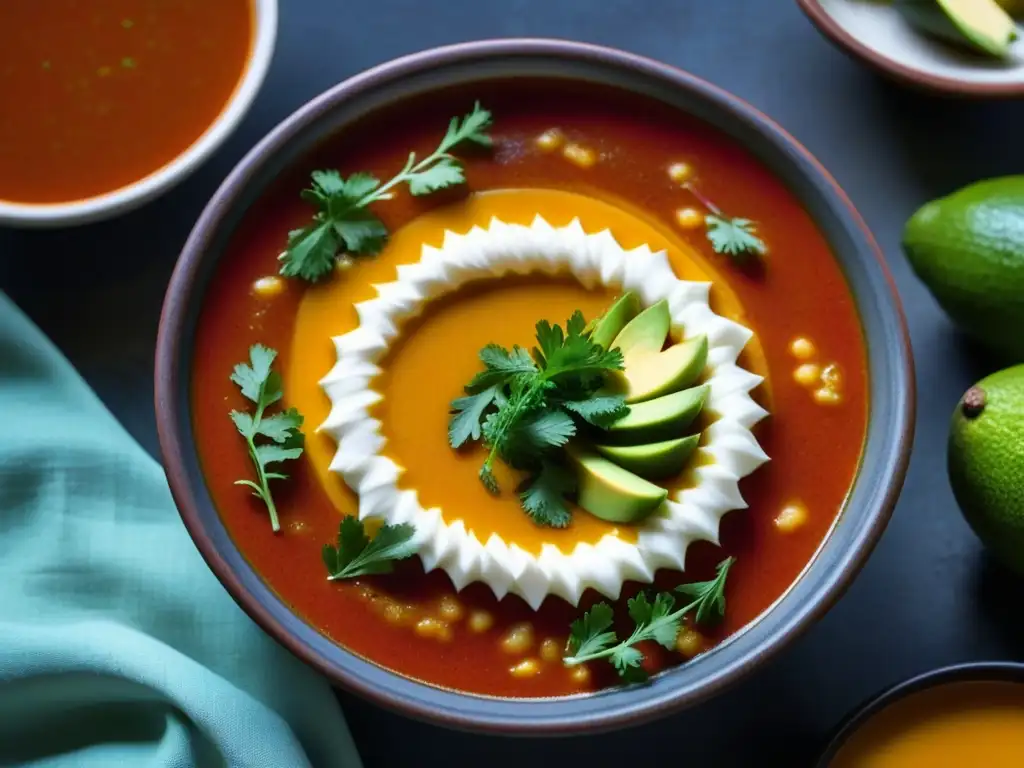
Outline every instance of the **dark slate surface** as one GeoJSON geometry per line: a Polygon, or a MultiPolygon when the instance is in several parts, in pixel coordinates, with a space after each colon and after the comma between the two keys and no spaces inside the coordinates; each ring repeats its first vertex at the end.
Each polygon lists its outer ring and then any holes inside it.
{"type": "Polygon", "coordinates": [[[907,309],[920,382],[916,442],[908,480],[893,521],[869,563],[841,603],[775,662],[731,691],[698,709],[635,730],[571,740],[503,740],[453,733],[403,719],[345,695],[341,697],[367,766],[411,765],[429,755],[453,765],[604,765],[641,764],[664,754],[691,766],[806,765],[842,715],[879,687],[931,667],[964,660],[1020,657],[1024,641],[1019,585],[988,564],[958,513],[946,480],[944,454],[948,417],[961,391],[993,366],[970,351],[911,273],[897,246],[903,222],[919,204],[978,178],[1024,171],[1024,103],[965,103],[910,92],[882,81],[820,39],[792,2],[661,0],[502,0],[339,2],[328,0],[283,2],[279,46],[266,86],[240,130],[198,174],[159,201],[117,221],[63,232],[0,232],[0,286],[52,337],[146,449],[157,452],[152,403],[152,358],[162,293],[179,249],[207,197],[249,146],[304,100],[351,74],[399,55],[440,44],[490,37],[539,36],[571,38],[623,48],[678,65],[729,89],[777,119],[830,169],[864,215],[886,253],[907,309]]]}

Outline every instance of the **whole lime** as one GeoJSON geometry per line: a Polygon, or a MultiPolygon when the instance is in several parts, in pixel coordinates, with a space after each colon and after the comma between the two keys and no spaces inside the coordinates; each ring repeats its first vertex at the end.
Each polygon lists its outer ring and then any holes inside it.
{"type": "Polygon", "coordinates": [[[1018,365],[988,376],[967,390],[954,411],[948,445],[948,470],[953,492],[965,518],[976,534],[995,556],[1013,570],[1024,574],[1024,365],[1018,365]]]}
{"type": "Polygon", "coordinates": [[[949,316],[964,330],[985,345],[1007,356],[1010,362],[1024,362],[1024,250],[1024,175],[997,178],[971,184],[946,197],[924,204],[906,223],[902,244],[911,266],[949,316]]]}

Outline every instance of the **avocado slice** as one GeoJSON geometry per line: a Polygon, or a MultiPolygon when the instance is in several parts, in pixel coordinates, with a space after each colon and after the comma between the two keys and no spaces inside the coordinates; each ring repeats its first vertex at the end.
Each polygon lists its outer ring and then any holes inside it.
{"type": "Polygon", "coordinates": [[[589,451],[571,446],[568,451],[577,471],[577,502],[584,509],[596,517],[610,522],[635,523],[646,517],[665,501],[668,491],[626,470],[609,460],[589,451]]]}
{"type": "Polygon", "coordinates": [[[672,346],[662,352],[633,359],[623,373],[627,383],[626,400],[629,404],[643,402],[681,390],[693,384],[699,377],[707,363],[708,341],[704,334],[672,346]]]}
{"type": "Polygon", "coordinates": [[[994,0],[897,0],[895,6],[908,22],[927,34],[978,52],[1001,58],[1008,54],[1010,44],[1018,38],[1018,32],[1012,17],[994,0]]]}
{"type": "Polygon", "coordinates": [[[621,467],[642,477],[650,479],[659,479],[679,475],[693,451],[699,443],[699,434],[660,442],[630,446],[596,445],[594,450],[621,467]]]}
{"type": "Polygon", "coordinates": [[[628,370],[630,360],[660,352],[668,335],[670,324],[670,315],[667,300],[662,300],[642,311],[626,324],[619,334],[615,337],[610,348],[619,348],[625,359],[625,366],[628,370]]]}
{"type": "Polygon", "coordinates": [[[635,405],[630,406],[630,412],[611,424],[606,432],[618,442],[633,445],[679,438],[700,412],[707,398],[710,386],[706,384],[683,390],[635,405]]]}
{"type": "Polygon", "coordinates": [[[609,350],[613,341],[620,333],[629,321],[636,317],[640,311],[640,301],[634,292],[630,291],[624,294],[612,304],[610,308],[597,320],[591,335],[591,340],[609,350]]]}

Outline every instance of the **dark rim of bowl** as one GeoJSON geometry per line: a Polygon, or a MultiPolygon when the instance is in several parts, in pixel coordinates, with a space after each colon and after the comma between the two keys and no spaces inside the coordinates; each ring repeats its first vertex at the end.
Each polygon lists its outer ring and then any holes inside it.
{"type": "Polygon", "coordinates": [[[821,6],[820,0],[797,0],[797,4],[822,34],[841,49],[855,58],[861,60],[880,73],[906,84],[930,91],[936,91],[953,96],[968,97],[1010,98],[1024,94],[1024,83],[976,83],[960,79],[931,74],[902,64],[870,48],[840,25],[821,6]]]}
{"type": "Polygon", "coordinates": [[[885,708],[910,695],[929,689],[953,683],[970,682],[1000,681],[1024,684],[1024,664],[1012,662],[1001,662],[984,661],[957,664],[928,671],[893,685],[871,696],[855,708],[841,723],[830,740],[824,752],[816,764],[816,768],[826,768],[852,736],[885,708]]]}
{"type": "Polygon", "coordinates": [[[275,639],[335,683],[374,702],[413,717],[454,728],[521,735],[566,735],[637,724],[699,702],[731,685],[793,641],[840,597],[869,555],[891,516],[907,469],[913,433],[915,388],[909,336],[895,284],[873,237],[843,191],[811,154],[774,122],[738,98],[683,71],[640,56],[600,46],[550,39],[507,39],[464,43],[411,54],[354,76],[308,102],[270,132],[231,172],[203,211],[185,245],[168,286],[157,340],[155,390],[158,435],[168,480],[180,513],[202,556],[239,605],[275,639]],[[764,152],[808,187],[807,197],[837,229],[852,263],[865,264],[855,275],[863,284],[863,303],[877,331],[867,350],[887,373],[873,377],[885,397],[872,397],[872,411],[885,410],[876,429],[869,424],[861,462],[871,464],[870,483],[859,475],[852,494],[864,503],[846,507],[838,524],[807,569],[823,559],[812,587],[802,575],[779,602],[748,627],[702,657],[703,673],[685,675],[686,666],[655,678],[650,685],[554,699],[504,699],[440,689],[383,668],[338,646],[291,612],[250,567],[232,543],[206,492],[191,433],[188,381],[191,349],[189,321],[198,310],[205,287],[199,285],[209,250],[215,254],[244,189],[303,130],[353,99],[427,73],[436,82],[438,72],[472,70],[492,62],[524,68],[557,65],[568,71],[584,70],[597,79],[631,78],[633,82],[692,97],[696,105],[722,117],[732,128],[761,143],[764,152]],[[856,524],[841,524],[857,508],[856,524]],[[722,658],[728,647],[738,651],[722,658]],[[844,545],[829,546],[838,537],[844,545]]]}

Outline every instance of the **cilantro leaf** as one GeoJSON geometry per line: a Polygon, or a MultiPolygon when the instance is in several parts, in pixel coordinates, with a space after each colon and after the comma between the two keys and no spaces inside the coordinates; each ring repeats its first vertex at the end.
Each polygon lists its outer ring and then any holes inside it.
{"type": "Polygon", "coordinates": [[[519,421],[510,429],[506,439],[511,453],[518,454],[540,452],[552,447],[562,447],[576,434],[576,425],[570,416],[562,410],[547,410],[545,411],[535,411],[519,421]]]}
{"type": "Polygon", "coordinates": [[[620,642],[614,631],[609,629],[612,623],[612,609],[604,603],[596,605],[591,611],[572,623],[564,663],[571,666],[605,658],[612,664],[622,679],[627,683],[644,682],[648,676],[642,665],[644,653],[634,646],[645,641],[653,641],[671,650],[675,648],[684,617],[696,610],[695,620],[700,623],[712,615],[720,619],[725,611],[724,590],[725,582],[734,558],[730,556],[718,564],[716,578],[712,581],[687,584],[677,587],[676,591],[696,599],[681,608],[676,609],[674,596],[667,592],[657,592],[652,603],[643,591],[628,601],[628,612],[635,628],[626,640],[620,642]],[[595,616],[595,610],[601,606],[601,612],[595,616]]]}
{"type": "Polygon", "coordinates": [[[284,411],[263,418],[253,432],[266,437],[277,443],[284,443],[293,437],[294,431],[301,427],[304,419],[295,408],[290,408],[284,411]]]}
{"type": "Polygon", "coordinates": [[[479,353],[480,360],[484,363],[486,370],[476,374],[467,386],[467,391],[471,392],[482,387],[487,387],[508,382],[515,376],[521,374],[533,374],[537,373],[537,368],[528,352],[517,346],[510,351],[496,344],[487,344],[479,353]]]}
{"type": "Polygon", "coordinates": [[[326,200],[335,195],[344,195],[346,187],[345,181],[336,170],[318,171],[311,172],[312,188],[306,191],[308,195],[326,200]]]}
{"type": "Polygon", "coordinates": [[[572,622],[566,649],[570,658],[587,656],[604,651],[618,641],[614,631],[609,631],[613,621],[613,609],[605,602],[598,602],[579,619],[572,622]]]}
{"type": "Polygon", "coordinates": [[[353,254],[374,254],[379,252],[385,243],[388,235],[388,230],[381,220],[373,213],[364,209],[357,209],[349,212],[345,218],[335,221],[333,225],[335,233],[339,236],[344,243],[346,251],[353,254]]]}
{"type": "MultiPolygon", "coordinates": [[[[372,175],[364,172],[352,173],[343,183],[342,192],[345,198],[353,202],[357,202],[362,198],[375,191],[380,185],[380,181],[372,175]]],[[[333,171],[334,174],[337,175],[337,171],[333,171]]]]}
{"type": "Polygon", "coordinates": [[[645,657],[642,652],[630,645],[621,644],[613,649],[610,659],[619,674],[626,682],[637,683],[646,681],[648,677],[647,673],[642,667],[642,663],[645,657]]]}
{"type": "Polygon", "coordinates": [[[235,366],[230,377],[231,381],[238,385],[244,397],[258,404],[263,401],[265,406],[280,397],[280,386],[272,386],[276,381],[270,379],[271,367],[277,355],[276,351],[257,343],[250,347],[250,364],[240,363],[235,366]]]}
{"type": "Polygon", "coordinates": [[[456,116],[452,118],[440,147],[441,151],[446,151],[457,144],[466,141],[470,141],[485,147],[489,147],[493,144],[491,138],[484,132],[492,125],[492,116],[490,112],[482,108],[478,100],[474,105],[473,110],[460,121],[456,116]]]}
{"type": "Polygon", "coordinates": [[[422,196],[466,181],[462,163],[449,152],[458,145],[467,142],[490,147],[491,141],[484,131],[491,125],[491,114],[476,102],[472,112],[461,119],[453,117],[436,151],[417,163],[415,152],[411,153],[403,169],[383,185],[374,175],[362,172],[353,173],[346,180],[337,170],[316,170],[311,173],[311,186],[300,193],[301,198],[317,207],[311,224],[289,233],[286,250],[280,256],[282,275],[316,282],[331,273],[340,250],[357,255],[373,255],[380,252],[387,240],[388,230],[379,217],[367,209],[374,202],[392,199],[395,186],[406,183],[412,196],[422,196]]]}
{"type": "Polygon", "coordinates": [[[463,183],[465,179],[463,168],[457,161],[447,158],[443,158],[435,165],[411,177],[408,181],[410,193],[415,196],[422,196],[455,185],[463,183]]]}
{"type": "Polygon", "coordinates": [[[719,622],[724,616],[726,608],[725,587],[729,571],[735,561],[735,557],[729,557],[719,563],[716,568],[716,577],[709,581],[689,583],[678,586],[675,591],[694,599],[696,609],[695,622],[703,624],[719,622]]]}
{"type": "Polygon", "coordinates": [[[274,532],[280,531],[279,519],[268,480],[288,478],[284,473],[268,471],[268,465],[299,458],[304,451],[304,437],[300,430],[304,418],[294,407],[271,415],[264,414],[267,408],[280,400],[283,395],[280,375],[271,369],[277,351],[256,343],[249,350],[249,363],[241,363],[235,366],[229,379],[240,388],[241,394],[256,405],[252,413],[232,410],[229,415],[238,431],[246,441],[250,457],[256,470],[256,481],[245,479],[237,480],[234,484],[249,487],[255,496],[263,501],[268,510],[274,532]],[[266,438],[269,442],[256,443],[256,437],[266,438]]]}
{"type": "Polygon", "coordinates": [[[729,218],[710,214],[705,217],[708,239],[717,253],[723,253],[734,257],[741,257],[753,254],[764,255],[767,251],[767,247],[763,240],[756,235],[756,225],[751,220],[740,218],[729,218]]]}
{"type": "Polygon", "coordinates": [[[322,550],[322,558],[328,571],[328,580],[337,580],[353,578],[357,576],[389,573],[393,571],[395,561],[407,558],[416,553],[418,547],[412,540],[416,531],[411,524],[383,525],[372,539],[367,536],[363,522],[354,517],[348,516],[340,523],[337,545],[325,544],[322,550]]]}
{"type": "Polygon", "coordinates": [[[564,408],[578,415],[585,421],[597,427],[606,428],[613,422],[629,413],[629,408],[626,404],[623,395],[608,395],[606,396],[596,396],[583,400],[571,400],[561,403],[564,408]]]}
{"type": "Polygon", "coordinates": [[[651,604],[644,593],[640,592],[633,598],[628,601],[628,613],[638,627],[642,627],[642,639],[650,639],[669,649],[673,649],[680,629],[680,619],[673,615],[672,611],[675,605],[675,599],[670,593],[664,592],[657,593],[653,604],[651,604]]]}
{"type": "Polygon", "coordinates": [[[281,262],[280,274],[287,277],[297,277],[314,283],[332,271],[339,245],[337,234],[331,223],[317,218],[314,223],[302,229],[289,233],[287,250],[278,257],[281,262]]]}
{"type": "Polygon", "coordinates": [[[481,436],[481,423],[485,411],[494,401],[499,387],[495,385],[472,395],[458,398],[451,403],[452,411],[449,422],[449,442],[452,448],[458,448],[469,440],[479,440],[481,436]]]}
{"type": "Polygon", "coordinates": [[[560,466],[551,462],[544,462],[539,472],[532,478],[521,492],[520,497],[523,508],[537,524],[558,528],[565,528],[571,520],[571,515],[565,501],[565,496],[575,490],[576,482],[572,474],[560,466]]]}

